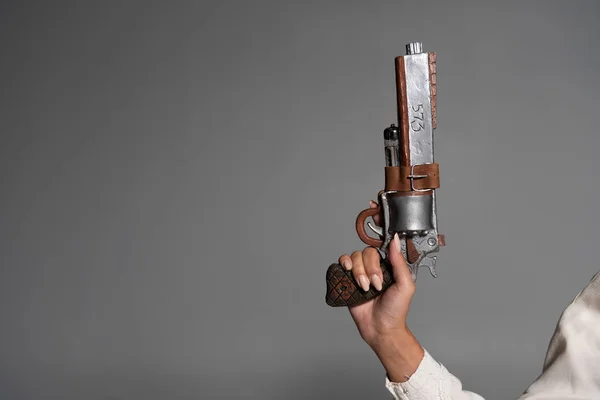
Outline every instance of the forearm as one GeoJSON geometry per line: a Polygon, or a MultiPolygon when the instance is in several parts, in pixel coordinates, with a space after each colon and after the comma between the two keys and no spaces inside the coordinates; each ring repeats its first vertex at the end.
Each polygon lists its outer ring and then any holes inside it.
{"type": "Polygon", "coordinates": [[[385,369],[389,379],[394,382],[405,382],[416,371],[424,356],[424,350],[409,329],[397,332],[392,335],[381,337],[375,344],[371,346],[385,369]]]}

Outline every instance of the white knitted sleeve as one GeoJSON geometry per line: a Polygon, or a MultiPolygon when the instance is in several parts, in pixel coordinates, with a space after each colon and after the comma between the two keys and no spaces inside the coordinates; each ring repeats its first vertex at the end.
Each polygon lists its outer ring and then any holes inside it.
{"type": "Polygon", "coordinates": [[[416,371],[406,382],[398,383],[391,382],[386,375],[386,387],[390,392],[395,400],[485,400],[482,396],[472,392],[462,390],[462,384],[460,380],[449,372],[442,364],[438,362],[425,350],[423,358],[416,371]]]}

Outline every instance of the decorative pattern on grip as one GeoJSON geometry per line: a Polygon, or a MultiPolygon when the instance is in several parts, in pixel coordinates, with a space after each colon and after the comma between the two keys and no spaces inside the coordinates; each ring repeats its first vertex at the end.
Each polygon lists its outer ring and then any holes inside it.
{"type": "Polygon", "coordinates": [[[357,283],[354,278],[351,271],[346,270],[339,264],[335,263],[330,265],[326,274],[327,289],[326,298],[326,303],[332,307],[350,307],[362,304],[380,295],[394,283],[392,267],[388,260],[383,259],[380,264],[383,274],[383,278],[382,291],[377,291],[372,285],[366,293],[357,283]]]}

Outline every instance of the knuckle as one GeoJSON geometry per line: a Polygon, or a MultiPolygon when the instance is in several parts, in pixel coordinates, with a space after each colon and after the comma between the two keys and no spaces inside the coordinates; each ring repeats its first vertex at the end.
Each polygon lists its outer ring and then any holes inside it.
{"type": "Polygon", "coordinates": [[[380,256],[378,252],[375,248],[371,247],[370,248],[366,248],[363,253],[364,255],[365,265],[368,266],[370,270],[375,271],[381,270],[380,269],[380,264],[379,266],[380,256]]]}
{"type": "Polygon", "coordinates": [[[370,247],[366,247],[363,251],[363,254],[368,257],[380,256],[377,250],[373,247],[369,246],[370,247]]]}
{"type": "Polygon", "coordinates": [[[362,252],[357,250],[352,253],[351,258],[353,258],[354,259],[362,256],[362,252]]]}
{"type": "Polygon", "coordinates": [[[372,260],[367,260],[364,262],[365,268],[369,271],[369,275],[379,272],[379,268],[378,263],[377,263],[372,260]]]}

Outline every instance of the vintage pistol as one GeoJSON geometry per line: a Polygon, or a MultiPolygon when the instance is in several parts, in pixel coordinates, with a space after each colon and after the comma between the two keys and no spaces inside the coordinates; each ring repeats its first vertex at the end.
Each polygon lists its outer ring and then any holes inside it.
{"type": "Polygon", "coordinates": [[[366,293],[355,281],[351,271],[346,271],[340,264],[334,263],[328,269],[326,275],[327,284],[326,303],[333,307],[349,307],[363,303],[380,295],[393,283],[392,267],[386,257],[388,248],[395,234],[399,235],[403,252],[415,281],[419,267],[428,267],[432,276],[437,277],[435,255],[445,243],[444,236],[438,233],[436,206],[436,190],[439,186],[439,166],[434,159],[434,148],[433,133],[436,128],[436,52],[423,52],[423,44],[417,42],[406,44],[406,55],[395,57],[396,90],[398,125],[393,124],[383,131],[385,154],[385,189],[378,193],[378,207],[362,210],[356,220],[356,229],[359,237],[365,244],[378,248],[382,254],[381,265],[383,273],[383,287],[380,292],[372,287],[366,293]],[[367,235],[365,228],[366,219],[380,213],[381,227],[368,222],[368,226],[378,238],[367,235]]]}

